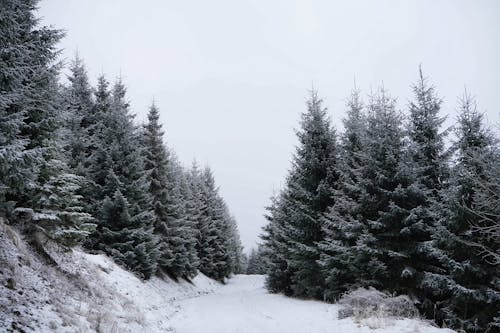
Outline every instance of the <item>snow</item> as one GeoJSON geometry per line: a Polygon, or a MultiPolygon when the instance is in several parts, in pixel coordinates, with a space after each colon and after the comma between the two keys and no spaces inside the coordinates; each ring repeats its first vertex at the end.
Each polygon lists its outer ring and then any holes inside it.
{"type": "Polygon", "coordinates": [[[81,252],[79,254],[83,259],[93,263],[100,268],[99,273],[99,279],[105,288],[114,290],[116,293],[123,296],[137,312],[136,317],[140,318],[141,330],[146,328],[148,332],[163,332],[172,330],[169,321],[170,316],[171,316],[180,310],[178,303],[183,300],[192,298],[196,298],[206,294],[214,293],[220,287],[220,283],[213,281],[202,274],[198,274],[191,283],[184,281],[175,282],[168,278],[154,277],[147,281],[143,281],[127,271],[118,266],[109,258],[103,255],[93,255],[81,252]]]}
{"type": "Polygon", "coordinates": [[[0,222],[0,331],[53,332],[130,332],[225,333],[279,332],[392,333],[446,333],[451,331],[433,327],[423,321],[404,319],[369,318],[356,321],[350,318],[339,320],[337,314],[340,306],[321,302],[289,298],[282,295],[268,293],[264,287],[264,277],[259,275],[238,275],[231,278],[223,285],[200,274],[191,282],[183,281],[176,282],[166,277],[157,277],[144,281],[117,265],[109,258],[103,255],[92,255],[78,249],[67,252],[48,247],[45,249],[57,265],[48,264],[28,246],[16,230],[0,222]],[[7,287],[9,279],[15,281],[15,285],[7,287]]]}
{"type": "Polygon", "coordinates": [[[29,247],[15,229],[3,223],[0,218],[0,332],[18,331],[35,332],[171,332],[170,317],[179,310],[179,301],[189,298],[215,292],[221,285],[200,274],[190,283],[186,281],[175,282],[168,278],[155,277],[147,281],[142,280],[114,263],[111,259],[103,255],[92,255],[78,249],[71,251],[63,251],[47,246],[45,249],[57,265],[49,264],[29,247]]]}
{"type": "Polygon", "coordinates": [[[227,285],[218,288],[215,293],[178,301],[179,310],[171,319],[171,324],[177,333],[240,333],[266,332],[285,333],[322,332],[337,333],[444,333],[453,331],[433,327],[422,321],[406,319],[401,320],[381,318],[370,318],[360,323],[355,322],[349,318],[338,320],[336,315],[340,306],[321,302],[295,299],[276,294],[269,294],[264,287],[264,276],[256,275],[237,275],[228,281],[227,285]],[[373,329],[369,327],[380,327],[373,329]]]}

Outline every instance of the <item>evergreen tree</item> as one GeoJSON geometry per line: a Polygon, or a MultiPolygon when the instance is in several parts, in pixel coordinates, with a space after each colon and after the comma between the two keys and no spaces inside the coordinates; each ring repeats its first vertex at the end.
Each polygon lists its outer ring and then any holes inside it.
{"type": "Polygon", "coordinates": [[[257,250],[254,248],[253,247],[250,253],[248,261],[247,274],[262,274],[260,271],[258,253],[257,255],[257,250]]]}
{"type": "Polygon", "coordinates": [[[87,134],[87,145],[85,154],[84,167],[86,178],[86,185],[82,189],[86,211],[95,213],[100,211],[100,206],[106,195],[112,196],[116,189],[112,189],[105,192],[103,188],[110,169],[112,166],[112,160],[109,152],[113,138],[107,138],[116,124],[109,128],[113,121],[113,116],[111,113],[111,93],[109,90],[109,83],[102,74],[98,79],[97,88],[94,93],[95,97],[93,106],[85,122],[85,126],[87,134]]]}
{"type": "Polygon", "coordinates": [[[57,80],[60,66],[56,60],[58,52],[54,48],[62,36],[60,31],[38,26],[38,22],[34,15],[37,1],[2,1],[0,24],[2,31],[1,83],[0,114],[2,130],[0,136],[0,188],[1,214],[7,214],[17,205],[17,217],[30,211],[27,232],[41,231],[49,237],[70,245],[76,243],[88,234],[92,226],[88,224],[89,216],[80,212],[78,198],[75,193],[78,187],[78,179],[69,173],[62,154],[61,137],[62,124],[61,105],[57,80]]]}
{"type": "Polygon", "coordinates": [[[212,250],[212,263],[211,261],[212,271],[211,276],[216,279],[222,281],[231,274],[230,259],[227,246],[228,234],[228,228],[227,219],[229,215],[226,204],[220,196],[216,186],[212,171],[207,167],[203,172],[203,178],[205,186],[205,197],[207,204],[207,210],[209,218],[209,228],[206,229],[208,235],[207,239],[211,238],[211,242],[208,243],[212,250]],[[213,234],[213,238],[209,236],[213,234]]]}
{"type": "Polygon", "coordinates": [[[166,241],[172,253],[171,274],[189,279],[196,275],[197,260],[195,247],[195,240],[193,230],[197,225],[188,218],[185,198],[183,194],[183,169],[173,157],[168,169],[168,175],[169,193],[170,199],[167,206],[168,215],[167,219],[168,235],[166,241]]]}
{"type": "Polygon", "coordinates": [[[194,194],[198,199],[199,216],[197,225],[198,233],[197,251],[199,260],[199,270],[204,274],[219,281],[223,281],[231,272],[231,266],[227,243],[228,229],[227,218],[228,214],[226,205],[219,194],[211,171],[208,167],[200,173],[195,166],[192,171],[194,182],[194,194]]]}
{"type": "Polygon", "coordinates": [[[157,264],[156,259],[157,245],[149,230],[143,227],[138,227],[136,219],[131,213],[132,210],[126,198],[122,194],[118,188],[112,197],[106,197],[102,204],[100,224],[98,229],[100,240],[97,246],[110,256],[119,264],[147,279],[155,273],[157,264]]]}
{"type": "Polygon", "coordinates": [[[248,258],[248,264],[246,274],[266,274],[267,268],[267,261],[265,247],[260,243],[256,249],[252,249],[248,258]]]}
{"type": "Polygon", "coordinates": [[[243,247],[241,243],[240,237],[236,221],[234,217],[227,214],[225,221],[227,227],[227,231],[226,242],[227,252],[229,255],[229,267],[231,273],[237,274],[242,274],[245,270],[245,265],[244,260],[243,247]]]}
{"type": "Polygon", "coordinates": [[[320,243],[321,255],[320,262],[325,280],[324,299],[333,300],[343,293],[351,289],[355,289],[359,284],[357,267],[351,264],[355,261],[353,257],[354,251],[363,230],[363,225],[358,219],[362,190],[359,185],[362,167],[364,159],[362,157],[366,149],[366,133],[367,127],[359,90],[353,90],[347,104],[347,117],[344,121],[344,131],[341,136],[339,159],[339,175],[338,188],[335,192],[335,202],[325,215],[323,229],[326,238],[320,243]]]}
{"type": "Polygon", "coordinates": [[[82,176],[86,176],[86,161],[89,155],[89,145],[91,141],[89,130],[89,126],[96,121],[92,119],[93,101],[92,97],[93,92],[88,80],[86,69],[81,58],[77,54],[70,66],[70,75],[68,76],[69,84],[63,91],[64,107],[65,107],[64,118],[66,132],[64,137],[68,163],[69,167],[78,175],[82,176]]]}
{"type": "Polygon", "coordinates": [[[30,111],[29,106],[26,102],[27,97],[34,94],[29,91],[35,89],[30,81],[31,73],[38,69],[39,65],[34,60],[35,54],[53,47],[53,41],[49,40],[46,44],[37,42],[40,35],[58,35],[58,32],[44,28],[39,32],[35,30],[37,21],[33,14],[37,1],[19,1],[12,0],[0,2],[0,47],[2,55],[0,59],[0,216],[8,217],[16,205],[20,207],[19,199],[24,192],[33,186],[35,171],[33,167],[33,161],[40,153],[39,149],[28,149],[28,136],[25,130],[26,125],[24,121],[30,111]]]}
{"type": "Polygon", "coordinates": [[[290,201],[286,202],[294,208],[288,222],[290,226],[290,256],[288,263],[293,271],[291,288],[296,296],[305,297],[322,298],[323,281],[320,267],[317,262],[320,258],[320,252],[318,245],[324,238],[321,215],[334,203],[333,196],[338,181],[336,135],[330,124],[326,110],[322,105],[322,100],[318,97],[317,93],[313,91],[307,103],[307,112],[302,115],[301,131],[297,132],[299,143],[293,161],[293,166],[286,184],[290,189],[290,201]]]}
{"type": "Polygon", "coordinates": [[[158,247],[156,238],[153,234],[153,222],[154,216],[151,205],[152,200],[148,193],[149,185],[144,167],[143,154],[140,143],[140,134],[133,122],[133,116],[129,111],[129,106],[125,99],[125,88],[121,81],[115,83],[111,97],[107,89],[107,83],[104,78],[100,78],[96,94],[95,115],[99,118],[93,130],[93,144],[96,148],[90,158],[90,174],[94,189],[93,202],[95,211],[99,212],[97,228],[88,244],[92,249],[103,251],[133,271],[147,278],[154,272],[158,253],[158,247]],[[112,221],[105,217],[113,215],[116,219],[112,221]],[[134,252],[133,248],[138,248],[142,253],[134,252]]]}
{"type": "Polygon", "coordinates": [[[498,154],[495,150],[495,138],[485,129],[481,114],[477,111],[475,102],[466,94],[461,101],[460,113],[455,146],[457,150],[457,163],[452,170],[449,188],[444,190],[446,200],[441,208],[445,213],[437,231],[433,235],[433,244],[437,249],[439,262],[447,269],[443,272],[433,273],[433,279],[438,282],[432,286],[433,297],[439,297],[435,312],[435,319],[447,326],[472,332],[500,329],[498,319],[495,327],[494,318],[500,310],[500,291],[495,281],[499,274],[498,265],[500,261],[490,261],[489,253],[498,253],[498,233],[496,238],[490,234],[485,239],[479,231],[484,228],[489,229],[498,214],[491,214],[497,207],[492,206],[491,195],[498,197],[500,175],[497,168],[496,175],[489,172],[490,161],[499,162],[498,154]]]}
{"type": "Polygon", "coordinates": [[[366,138],[366,149],[362,156],[359,184],[361,190],[359,194],[359,205],[355,209],[359,226],[355,224],[357,238],[351,247],[352,265],[357,278],[355,286],[393,289],[393,274],[399,274],[404,268],[403,258],[406,239],[400,233],[406,212],[404,208],[406,201],[405,191],[406,183],[405,174],[401,172],[401,167],[404,160],[404,135],[402,127],[402,116],[396,109],[395,100],[389,96],[382,87],[375,95],[371,96],[368,108],[366,138]]]}
{"type": "Polygon", "coordinates": [[[418,82],[413,86],[413,90],[416,100],[411,102],[409,107],[410,115],[410,120],[408,126],[408,134],[410,141],[409,151],[413,163],[412,167],[421,179],[420,182],[435,195],[442,188],[446,185],[447,165],[447,155],[444,146],[444,142],[447,132],[440,132],[440,128],[445,119],[439,115],[441,108],[442,100],[436,96],[435,88],[431,85],[429,85],[420,68],[418,82]]]}
{"type": "Polygon", "coordinates": [[[37,206],[33,205],[34,209],[34,213],[32,217],[35,223],[34,230],[39,230],[58,243],[68,246],[74,246],[85,240],[95,228],[92,216],[84,212],[81,203],[81,196],[77,194],[82,178],[69,172],[67,166],[59,160],[53,158],[48,164],[46,169],[48,180],[38,189],[37,198],[37,206]]]}
{"type": "Polygon", "coordinates": [[[287,179],[286,187],[277,202],[278,206],[271,208],[271,220],[266,237],[270,249],[277,251],[276,257],[271,256],[270,272],[268,284],[272,291],[286,291],[289,287],[295,296],[320,298],[322,294],[322,278],[320,268],[317,262],[320,258],[318,242],[322,241],[324,236],[320,217],[333,202],[333,191],[336,187],[336,182],[338,178],[337,167],[337,152],[335,131],[331,128],[327,114],[317,93],[313,91],[310,98],[307,102],[307,112],[302,115],[301,130],[297,132],[299,143],[293,161],[292,169],[287,179]],[[291,285],[287,286],[288,272],[291,285]],[[273,281],[276,276],[277,280],[273,281]]]}
{"type": "Polygon", "coordinates": [[[500,162],[500,152],[498,144],[498,138],[495,138],[495,144],[488,153],[482,156],[479,160],[483,173],[482,177],[476,175],[473,179],[475,187],[474,200],[475,205],[473,210],[477,220],[477,224],[472,224],[472,230],[477,236],[474,245],[481,255],[483,262],[498,267],[500,263],[500,251],[498,239],[500,238],[500,162]]]}
{"type": "Polygon", "coordinates": [[[266,286],[269,291],[277,293],[282,292],[288,296],[292,295],[291,282],[292,271],[288,264],[290,239],[289,236],[289,228],[287,223],[292,207],[286,204],[288,195],[286,187],[277,195],[271,198],[271,205],[265,209],[269,212],[265,216],[269,223],[264,227],[262,238],[264,246],[270,250],[267,257],[268,263],[268,267],[266,279],[266,286]]]}
{"type": "Polygon", "coordinates": [[[408,126],[409,148],[409,161],[406,172],[410,177],[411,185],[408,193],[407,206],[408,212],[405,221],[405,226],[400,233],[409,240],[406,245],[406,256],[408,260],[401,276],[402,285],[398,286],[399,291],[416,296],[418,300],[420,309],[429,317],[434,317],[434,305],[437,300],[434,291],[441,283],[435,276],[444,270],[439,263],[439,251],[434,251],[431,240],[432,236],[439,227],[441,194],[442,189],[447,186],[448,168],[448,157],[444,147],[444,139],[447,132],[440,132],[440,127],[445,119],[439,116],[442,101],[436,95],[434,87],[428,84],[420,69],[419,81],[413,86],[415,101],[410,103],[410,117],[408,126]]]}
{"type": "Polygon", "coordinates": [[[192,176],[191,171],[186,170],[182,170],[181,183],[181,187],[180,189],[184,205],[184,222],[186,229],[183,235],[185,239],[185,251],[187,258],[187,265],[185,269],[186,271],[187,277],[193,277],[197,274],[200,262],[199,260],[197,247],[199,236],[198,224],[201,217],[202,205],[198,195],[197,195],[195,190],[197,180],[193,179],[192,176]]]}
{"type": "Polygon", "coordinates": [[[145,170],[149,177],[149,192],[152,197],[152,205],[154,213],[154,217],[153,221],[155,232],[159,237],[160,247],[160,253],[158,263],[159,268],[164,270],[174,277],[181,273],[174,269],[173,265],[175,258],[175,251],[182,251],[182,249],[172,249],[173,245],[181,243],[172,233],[173,224],[171,220],[180,218],[178,209],[173,202],[173,184],[169,183],[168,175],[169,169],[169,157],[168,152],[163,143],[163,133],[159,119],[159,113],[154,103],[150,108],[148,115],[148,123],[144,126],[143,137],[145,164],[145,170]],[[177,212],[173,211],[177,208],[177,212]]]}
{"type": "Polygon", "coordinates": [[[197,256],[199,261],[198,266],[199,271],[207,275],[211,273],[211,263],[213,260],[212,256],[213,250],[209,245],[210,242],[214,237],[211,225],[211,221],[208,212],[208,203],[206,199],[207,193],[201,172],[194,161],[189,174],[189,190],[190,199],[187,205],[190,220],[195,222],[196,250],[197,256]]]}

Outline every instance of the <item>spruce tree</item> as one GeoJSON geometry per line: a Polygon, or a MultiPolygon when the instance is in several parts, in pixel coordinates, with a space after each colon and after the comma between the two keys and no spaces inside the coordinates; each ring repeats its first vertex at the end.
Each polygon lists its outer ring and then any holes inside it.
{"type": "Polygon", "coordinates": [[[317,244],[324,239],[321,215],[334,203],[333,194],[337,186],[338,175],[337,164],[337,151],[336,134],[330,123],[326,110],[322,105],[322,100],[318,97],[317,92],[313,91],[307,103],[307,112],[302,115],[301,130],[297,132],[299,143],[293,159],[292,169],[287,180],[290,198],[286,205],[292,205],[292,213],[288,222],[290,226],[290,255],[288,263],[293,271],[291,288],[296,296],[318,298],[322,297],[323,280],[320,267],[317,262],[320,258],[320,251],[317,244]]]}
{"type": "Polygon", "coordinates": [[[197,260],[194,248],[194,242],[193,229],[196,225],[188,218],[185,198],[183,195],[183,171],[177,160],[173,158],[168,168],[169,200],[167,206],[167,222],[168,234],[165,240],[172,254],[172,262],[170,265],[170,272],[175,276],[181,277],[189,279],[195,276],[196,272],[196,264],[197,260]]]}
{"type": "Polygon", "coordinates": [[[442,272],[434,273],[433,277],[436,282],[431,294],[439,301],[435,308],[435,319],[449,327],[474,332],[498,329],[498,321],[494,324],[494,317],[498,315],[500,300],[500,291],[495,282],[499,272],[498,267],[499,261],[490,261],[489,253],[498,253],[498,242],[490,234],[484,238],[479,231],[483,228],[491,230],[493,219],[499,214],[490,214],[497,208],[492,205],[496,201],[491,201],[492,195],[498,198],[500,174],[497,167],[496,175],[490,172],[490,161],[499,162],[495,138],[484,126],[482,115],[477,110],[475,101],[466,93],[461,101],[459,118],[456,133],[457,139],[454,146],[457,151],[457,162],[451,173],[450,186],[444,190],[443,217],[438,229],[433,235],[433,241],[439,261],[446,269],[442,272]]]}
{"type": "Polygon", "coordinates": [[[170,274],[174,277],[178,276],[179,272],[173,268],[174,256],[174,251],[171,242],[179,242],[172,233],[172,224],[171,219],[179,218],[179,213],[173,212],[174,207],[173,198],[173,184],[169,183],[168,175],[169,169],[169,155],[167,150],[163,143],[163,133],[159,119],[159,111],[153,103],[148,114],[148,121],[143,130],[143,138],[145,162],[145,171],[147,172],[149,183],[149,192],[152,197],[152,205],[154,213],[153,222],[155,232],[159,237],[160,247],[159,251],[158,266],[170,274]]]}
{"type": "Polygon", "coordinates": [[[396,109],[395,99],[389,96],[385,89],[381,88],[377,93],[371,96],[368,106],[366,138],[366,148],[362,156],[362,164],[358,184],[362,191],[358,194],[359,206],[355,207],[357,217],[356,234],[357,238],[350,249],[353,260],[351,264],[357,278],[355,286],[392,289],[394,281],[391,275],[400,273],[404,266],[402,253],[406,240],[400,233],[405,215],[405,190],[406,183],[405,174],[400,171],[404,158],[404,135],[402,127],[402,116],[396,109]]]}
{"type": "MultiPolygon", "coordinates": [[[[32,186],[35,175],[32,162],[39,153],[39,149],[28,149],[28,137],[24,130],[26,126],[25,121],[30,108],[25,102],[33,87],[27,79],[38,66],[34,60],[33,54],[52,46],[52,40],[46,45],[37,43],[36,20],[33,14],[37,1],[16,1],[12,0],[0,2],[0,46],[2,54],[0,58],[0,216],[8,217],[16,205],[20,207],[19,199],[22,193],[32,186]]],[[[49,35],[55,32],[47,29],[42,29],[41,33],[49,35]]]]}
{"type": "Polygon", "coordinates": [[[318,243],[322,241],[324,236],[321,217],[328,207],[333,204],[333,193],[338,178],[336,136],[335,132],[331,127],[326,110],[316,92],[312,91],[307,104],[307,111],[302,115],[301,130],[297,132],[299,144],[293,159],[292,169],[287,178],[286,186],[277,202],[278,206],[271,208],[271,220],[266,237],[269,248],[277,251],[275,259],[271,257],[270,272],[268,283],[271,290],[288,292],[289,287],[294,295],[302,297],[321,298],[323,281],[320,267],[317,261],[321,258],[318,243]],[[288,272],[291,285],[287,286],[288,281],[288,272]]]}
{"type": "Polygon", "coordinates": [[[63,245],[72,246],[79,244],[87,238],[95,228],[94,220],[90,214],[84,212],[81,201],[82,197],[77,194],[83,178],[69,172],[69,168],[64,163],[56,159],[49,161],[45,171],[48,178],[38,190],[36,198],[36,205],[33,204],[34,212],[33,217],[35,230],[41,231],[50,238],[63,245]]]}
{"type": "Polygon", "coordinates": [[[218,187],[216,186],[212,171],[207,167],[203,170],[202,177],[204,184],[204,198],[207,206],[207,215],[208,219],[206,224],[200,230],[202,234],[207,236],[205,238],[211,251],[210,255],[211,261],[204,269],[203,262],[205,262],[201,256],[200,270],[205,270],[207,275],[212,277],[217,280],[223,281],[231,272],[228,249],[226,244],[228,232],[226,220],[227,216],[227,208],[225,203],[218,193],[218,187]]]}
{"type": "Polygon", "coordinates": [[[193,183],[193,195],[198,201],[197,205],[199,214],[197,224],[198,239],[196,248],[199,260],[199,270],[204,274],[217,280],[222,281],[232,273],[229,241],[230,228],[228,218],[230,216],[225,203],[219,194],[214,179],[212,172],[207,166],[201,173],[194,164],[192,171],[193,183]]]}
{"type": "Polygon", "coordinates": [[[111,198],[107,196],[104,200],[100,211],[101,215],[98,227],[99,237],[99,242],[96,247],[102,250],[108,255],[112,257],[117,263],[147,279],[153,275],[156,271],[157,264],[156,259],[157,245],[149,230],[143,227],[138,227],[136,219],[131,213],[132,210],[126,198],[122,194],[118,188],[111,198]]]}
{"type": "Polygon", "coordinates": [[[63,91],[64,115],[64,122],[66,131],[64,137],[68,163],[69,167],[79,176],[86,176],[86,161],[89,155],[89,145],[92,139],[89,134],[89,126],[95,122],[92,115],[93,103],[93,90],[89,83],[86,70],[82,60],[77,54],[70,66],[70,75],[68,76],[69,84],[63,91]]]}
{"type": "Polygon", "coordinates": [[[235,218],[228,213],[225,220],[227,227],[227,236],[226,243],[227,250],[229,257],[229,266],[230,272],[236,274],[242,274],[245,270],[243,247],[241,243],[240,237],[235,218]]]}
{"type": "Polygon", "coordinates": [[[86,236],[91,229],[91,224],[87,224],[89,216],[80,212],[78,198],[75,193],[78,187],[78,179],[69,172],[62,154],[61,131],[63,126],[59,88],[57,81],[60,65],[57,60],[56,44],[63,35],[60,31],[38,26],[38,21],[34,15],[37,1],[2,1],[0,21],[2,33],[1,81],[0,114],[1,121],[0,148],[0,199],[1,203],[0,211],[2,215],[12,213],[12,209],[16,206],[15,215],[29,221],[26,231],[30,233],[37,231],[68,245],[72,245],[86,236]]]}
{"type": "Polygon", "coordinates": [[[181,185],[180,189],[184,205],[184,224],[186,228],[183,235],[185,239],[185,254],[187,258],[185,271],[188,278],[193,277],[197,274],[199,265],[200,263],[198,255],[197,247],[199,236],[198,223],[201,216],[201,203],[194,189],[196,182],[192,177],[191,171],[182,169],[181,185]]]}
{"type": "Polygon", "coordinates": [[[344,131],[341,136],[339,159],[339,176],[338,187],[335,191],[335,202],[325,215],[323,229],[326,238],[320,243],[321,257],[320,262],[325,280],[324,298],[328,300],[334,300],[343,293],[351,289],[355,289],[359,284],[358,276],[360,272],[356,270],[356,266],[352,265],[355,258],[353,258],[354,250],[363,231],[363,225],[358,218],[360,207],[359,203],[362,192],[359,183],[364,159],[362,157],[366,152],[366,118],[364,114],[359,90],[355,89],[348,100],[347,105],[347,117],[344,121],[344,131]]]}
{"type": "Polygon", "coordinates": [[[408,152],[409,160],[406,172],[410,177],[410,184],[407,203],[409,203],[407,216],[405,220],[405,226],[400,233],[409,240],[406,246],[406,256],[409,260],[406,264],[407,268],[401,273],[401,291],[415,296],[418,300],[419,308],[429,317],[434,317],[434,305],[439,297],[434,291],[441,282],[436,277],[443,269],[439,262],[439,252],[434,251],[431,240],[433,235],[439,227],[440,214],[441,190],[447,187],[448,169],[448,156],[444,146],[444,140],[447,133],[439,130],[445,118],[439,116],[442,101],[436,95],[435,88],[429,85],[420,68],[418,81],[413,87],[415,99],[409,106],[410,113],[408,127],[409,147],[408,152]]]}
{"type": "Polygon", "coordinates": [[[156,265],[158,252],[157,240],[153,233],[153,213],[151,205],[151,198],[148,192],[149,185],[144,167],[143,153],[140,142],[140,134],[133,122],[134,116],[130,113],[128,103],[125,98],[125,88],[121,80],[115,84],[111,96],[107,90],[107,83],[104,78],[100,78],[98,88],[96,93],[95,114],[97,118],[93,132],[93,143],[95,149],[90,158],[90,175],[94,190],[94,199],[93,204],[95,211],[99,212],[97,219],[97,230],[93,234],[87,245],[93,249],[105,252],[133,271],[146,278],[150,277],[154,273],[156,265]],[[117,218],[112,222],[109,216],[117,218]],[[134,251],[136,247],[140,252],[134,251]]]}
{"type": "MultiPolygon", "coordinates": [[[[95,215],[100,210],[100,206],[106,195],[112,196],[115,189],[105,192],[103,188],[110,169],[112,166],[112,160],[109,152],[111,145],[112,139],[105,136],[112,132],[113,127],[109,128],[112,123],[113,119],[111,112],[111,93],[109,89],[109,83],[103,75],[98,77],[97,87],[94,93],[94,104],[85,122],[86,133],[87,139],[84,164],[84,170],[86,178],[86,186],[82,187],[82,192],[86,211],[91,212],[95,215]]],[[[90,240],[89,245],[93,241],[90,240]]]]}
{"type": "Polygon", "coordinates": [[[263,229],[263,233],[261,237],[264,245],[269,251],[267,258],[268,262],[268,268],[266,278],[266,286],[269,291],[276,293],[281,292],[289,296],[293,294],[291,287],[291,280],[292,272],[291,268],[288,264],[290,239],[288,221],[292,207],[287,204],[287,189],[285,188],[278,194],[271,198],[271,205],[266,207],[267,213],[265,217],[269,223],[263,229]]]}
{"type": "Polygon", "coordinates": [[[267,264],[266,251],[265,247],[261,244],[257,245],[257,249],[253,248],[252,249],[248,258],[248,264],[246,274],[266,274],[267,268],[267,264]]]}

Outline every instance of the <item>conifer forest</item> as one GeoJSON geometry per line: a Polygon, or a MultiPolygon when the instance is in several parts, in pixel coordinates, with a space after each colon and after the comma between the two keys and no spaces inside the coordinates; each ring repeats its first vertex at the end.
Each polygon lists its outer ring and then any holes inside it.
{"type": "MultiPolygon", "coordinates": [[[[341,83],[351,93],[344,97],[342,109],[331,112],[322,87],[303,90],[306,101],[295,128],[296,143],[280,185],[259,214],[266,220],[253,248],[244,248],[240,234],[242,223],[226,201],[216,179],[217,169],[195,161],[187,165],[167,141],[161,99],[151,97],[148,110],[134,110],[128,92],[127,69],[117,78],[101,73],[96,79],[78,52],[70,59],[62,59],[60,44],[67,32],[40,22],[39,0],[0,0],[0,332],[373,332],[467,332],[500,332],[500,123],[485,118],[480,100],[466,88],[444,99],[426,63],[415,63],[413,81],[402,84],[409,88],[411,98],[396,96],[383,84],[365,90],[350,81],[341,83]],[[392,324],[366,324],[366,320],[383,314],[397,321],[392,324]]],[[[240,171],[237,181],[253,181],[240,171]]]]}

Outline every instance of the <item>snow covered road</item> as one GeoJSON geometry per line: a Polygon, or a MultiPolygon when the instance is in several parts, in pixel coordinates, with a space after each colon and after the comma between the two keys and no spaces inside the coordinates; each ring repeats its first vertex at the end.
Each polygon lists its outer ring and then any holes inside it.
{"type": "Polygon", "coordinates": [[[336,307],[319,302],[294,300],[281,295],[269,294],[264,288],[264,277],[256,275],[238,275],[231,279],[226,286],[221,287],[217,293],[183,301],[180,307],[184,309],[177,316],[172,318],[171,324],[179,333],[212,332],[243,332],[332,332],[332,326],[324,324],[334,320],[336,316],[336,307]]]}
{"type": "Polygon", "coordinates": [[[387,327],[373,330],[365,326],[359,326],[350,319],[337,320],[337,313],[338,306],[315,301],[308,301],[289,298],[281,295],[269,294],[264,288],[264,277],[256,275],[238,275],[231,279],[227,285],[221,287],[213,294],[183,300],[179,302],[180,311],[170,318],[170,324],[174,332],[181,333],[254,333],[280,332],[287,333],[325,332],[334,333],[372,332],[385,333],[410,333],[450,332],[437,329],[412,320],[400,320],[388,323],[387,327]]]}

